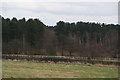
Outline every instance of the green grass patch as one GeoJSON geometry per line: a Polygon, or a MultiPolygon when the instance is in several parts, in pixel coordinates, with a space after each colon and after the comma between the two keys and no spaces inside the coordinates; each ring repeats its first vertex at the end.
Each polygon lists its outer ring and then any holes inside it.
{"type": "Polygon", "coordinates": [[[118,68],[113,67],[109,67],[101,66],[103,67],[93,65],[93,66],[82,65],[78,64],[71,64],[55,63],[46,63],[27,61],[13,61],[3,60],[2,64],[3,62],[2,69],[3,69],[2,76],[4,78],[117,78],[118,76],[118,68]]]}

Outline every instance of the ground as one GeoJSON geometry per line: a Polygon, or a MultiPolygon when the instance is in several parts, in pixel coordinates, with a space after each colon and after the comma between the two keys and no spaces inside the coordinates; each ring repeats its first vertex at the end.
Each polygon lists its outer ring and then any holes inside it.
{"type": "Polygon", "coordinates": [[[92,66],[77,64],[73,64],[57,63],[46,63],[38,62],[28,61],[30,62],[26,61],[15,61],[3,60],[2,63],[3,64],[2,67],[3,72],[2,73],[2,77],[5,78],[117,78],[118,76],[118,68],[116,67],[110,67],[102,66],[92,65],[92,66]]]}

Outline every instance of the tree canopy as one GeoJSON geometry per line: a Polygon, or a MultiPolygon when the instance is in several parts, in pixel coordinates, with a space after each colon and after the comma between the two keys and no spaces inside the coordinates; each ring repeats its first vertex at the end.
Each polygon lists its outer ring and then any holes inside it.
{"type": "Polygon", "coordinates": [[[38,19],[33,19],[31,18],[27,20],[25,18],[18,20],[18,19],[14,17],[10,20],[11,19],[7,18],[6,19],[2,17],[2,28],[3,50],[3,54],[30,54],[49,55],[53,55],[72,56],[81,56],[100,57],[105,57],[103,56],[112,57],[117,57],[118,55],[119,49],[119,45],[120,25],[116,24],[95,23],[85,22],[80,22],[72,23],[61,21],[57,22],[55,26],[47,26],[42,22],[38,19]]]}

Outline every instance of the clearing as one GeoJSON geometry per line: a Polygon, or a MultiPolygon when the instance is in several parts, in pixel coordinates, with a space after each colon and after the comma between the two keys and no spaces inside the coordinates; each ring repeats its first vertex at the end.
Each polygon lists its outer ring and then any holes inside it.
{"type": "Polygon", "coordinates": [[[117,67],[113,67],[99,66],[94,65],[90,66],[77,64],[57,63],[44,63],[40,62],[26,61],[15,61],[3,60],[2,63],[2,71],[3,69],[2,76],[4,78],[117,78],[118,76],[118,69],[117,67]]]}

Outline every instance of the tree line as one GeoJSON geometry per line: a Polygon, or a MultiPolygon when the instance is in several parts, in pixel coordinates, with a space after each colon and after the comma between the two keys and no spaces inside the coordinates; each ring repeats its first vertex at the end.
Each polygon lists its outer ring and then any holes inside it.
{"type": "Polygon", "coordinates": [[[21,19],[18,20],[17,18],[13,17],[12,19],[6,18],[6,19],[2,17],[2,46],[3,44],[2,53],[5,54],[14,54],[41,55],[51,55],[70,56],[76,56],[99,57],[116,57],[118,56],[119,46],[119,31],[120,25],[116,24],[95,23],[87,22],[79,22],[73,23],[65,22],[61,21],[57,22],[55,26],[48,26],[38,19],[33,19],[31,18],[27,20],[25,18],[21,19]]]}

